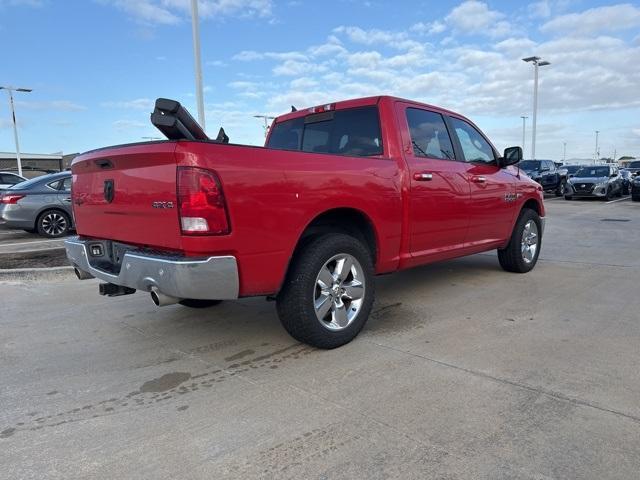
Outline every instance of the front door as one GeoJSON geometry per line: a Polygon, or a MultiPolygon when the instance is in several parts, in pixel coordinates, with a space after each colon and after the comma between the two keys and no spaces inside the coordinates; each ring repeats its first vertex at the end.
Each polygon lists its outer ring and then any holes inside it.
{"type": "Polygon", "coordinates": [[[396,110],[402,133],[405,160],[409,170],[410,180],[409,203],[408,208],[409,248],[413,264],[453,256],[452,252],[463,248],[467,232],[469,219],[469,184],[466,172],[468,165],[460,161],[456,161],[455,152],[445,121],[440,113],[399,103],[396,110]]]}
{"type": "Polygon", "coordinates": [[[495,150],[482,134],[472,125],[466,121],[455,117],[449,117],[451,124],[465,161],[469,167],[467,171],[470,188],[470,212],[469,229],[466,242],[468,246],[472,247],[501,242],[509,237],[512,227],[515,211],[516,198],[515,177],[510,171],[499,167],[495,150]]]}

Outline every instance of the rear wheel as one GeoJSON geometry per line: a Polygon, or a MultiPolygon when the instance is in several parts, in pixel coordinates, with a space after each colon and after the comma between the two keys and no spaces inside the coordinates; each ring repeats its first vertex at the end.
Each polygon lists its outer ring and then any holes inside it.
{"type": "Polygon", "coordinates": [[[533,269],[537,262],[540,251],[542,226],[540,218],[536,212],[530,209],[525,209],[522,212],[513,230],[509,243],[506,248],[498,251],[499,263],[504,270],[517,273],[526,273],[533,269]]]}
{"type": "Polygon", "coordinates": [[[566,187],[566,180],[561,180],[555,192],[555,195],[559,197],[564,195],[566,187]]]}
{"type": "Polygon", "coordinates": [[[59,210],[48,210],[42,213],[41,213],[37,220],[36,225],[37,230],[40,235],[51,238],[56,238],[64,236],[69,232],[70,226],[70,220],[67,214],[59,210]]]}
{"type": "Polygon", "coordinates": [[[293,261],[283,287],[277,298],[277,310],[283,326],[292,337],[315,347],[328,349],[338,347],[351,341],[360,332],[368,318],[374,299],[373,264],[369,250],[360,241],[346,234],[331,233],[322,235],[308,243],[293,261]]]}
{"type": "Polygon", "coordinates": [[[220,304],[222,300],[195,299],[184,299],[178,302],[181,305],[192,308],[206,308],[220,304]]]}
{"type": "Polygon", "coordinates": [[[606,193],[605,198],[604,196],[605,201],[609,201],[613,198],[612,191],[611,187],[607,187],[606,193]]]}

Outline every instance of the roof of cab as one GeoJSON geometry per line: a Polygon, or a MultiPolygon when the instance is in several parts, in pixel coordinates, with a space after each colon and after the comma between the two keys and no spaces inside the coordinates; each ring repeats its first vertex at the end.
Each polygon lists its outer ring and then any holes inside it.
{"type": "Polygon", "coordinates": [[[464,118],[463,116],[455,112],[437,106],[393,96],[385,95],[365,97],[332,102],[298,109],[297,111],[286,113],[275,118],[274,123],[277,123],[305,116],[312,113],[312,109],[328,105],[332,105],[335,110],[374,105],[378,104],[383,101],[398,102],[402,102],[437,110],[448,114],[452,114],[464,118]]]}

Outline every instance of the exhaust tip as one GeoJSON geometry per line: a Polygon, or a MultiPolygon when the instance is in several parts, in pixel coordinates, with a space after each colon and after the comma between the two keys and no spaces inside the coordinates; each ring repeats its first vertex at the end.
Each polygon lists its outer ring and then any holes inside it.
{"type": "Polygon", "coordinates": [[[151,291],[150,295],[153,302],[156,306],[160,306],[160,301],[158,295],[156,291],[151,291]]]}
{"type": "Polygon", "coordinates": [[[81,280],[85,280],[95,278],[90,274],[82,270],[77,267],[74,267],[74,272],[78,279],[81,280]]]}

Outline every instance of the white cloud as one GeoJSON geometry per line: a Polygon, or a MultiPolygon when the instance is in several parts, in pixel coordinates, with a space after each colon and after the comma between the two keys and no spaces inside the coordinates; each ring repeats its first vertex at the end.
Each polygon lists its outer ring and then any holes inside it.
{"type": "Polygon", "coordinates": [[[640,8],[630,4],[620,4],[616,5],[592,8],[580,13],[573,13],[560,16],[552,19],[541,26],[540,31],[547,33],[555,33],[568,35],[583,34],[593,34],[598,32],[609,31],[616,32],[640,26],[640,8]]]}
{"type": "Polygon", "coordinates": [[[127,131],[133,129],[137,129],[148,128],[148,124],[139,121],[129,120],[117,120],[112,123],[115,130],[120,132],[127,131]]]}
{"type": "Polygon", "coordinates": [[[445,17],[445,21],[455,29],[458,33],[467,34],[479,34],[494,37],[504,36],[509,33],[511,28],[508,22],[504,21],[505,16],[503,13],[490,9],[486,3],[476,0],[466,0],[455,8],[445,17]]]}
{"type": "Polygon", "coordinates": [[[527,8],[530,17],[535,18],[548,18],[551,14],[551,8],[550,4],[548,0],[543,0],[541,1],[535,2],[528,5],[527,8]]]}
{"type": "Polygon", "coordinates": [[[18,107],[31,110],[47,111],[45,110],[54,111],[82,111],[87,109],[87,107],[67,100],[41,101],[24,101],[20,100],[15,102],[18,107]]]}
{"type": "Polygon", "coordinates": [[[425,35],[433,35],[441,33],[445,31],[447,27],[443,22],[437,20],[437,21],[425,23],[421,22],[415,24],[410,27],[410,31],[425,35]]]}
{"type": "Polygon", "coordinates": [[[417,46],[419,43],[414,40],[409,39],[407,32],[394,32],[376,29],[371,29],[367,30],[354,26],[339,26],[333,30],[334,33],[346,35],[351,42],[366,45],[382,45],[389,46],[400,49],[405,49],[417,46]]]}
{"type": "Polygon", "coordinates": [[[134,100],[122,101],[112,101],[100,103],[102,107],[111,108],[123,109],[142,110],[153,111],[155,103],[154,100],[147,98],[139,98],[134,100]]]}
{"type": "MultiPolygon", "coordinates": [[[[97,0],[104,4],[111,5],[123,11],[135,20],[144,24],[155,25],[167,25],[176,24],[190,18],[190,0],[97,0]]],[[[224,17],[270,17],[272,13],[272,0],[199,0],[199,16],[204,19],[214,19],[224,17]]]]}

